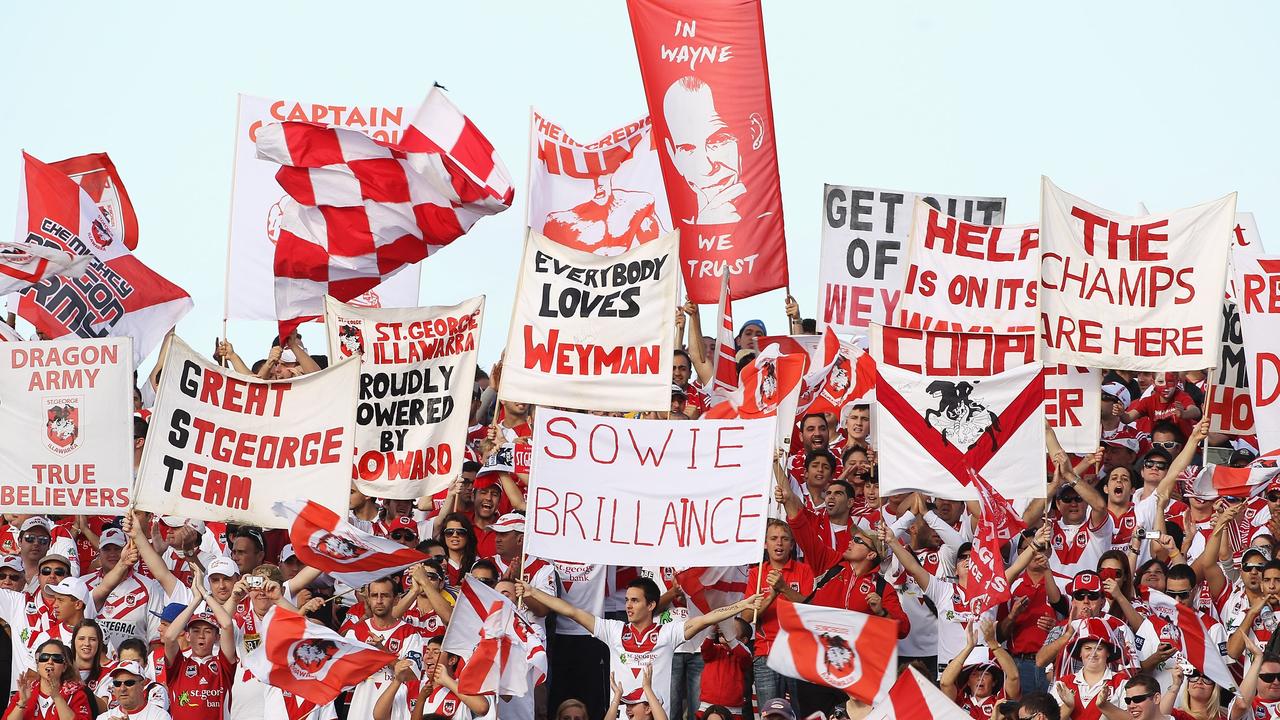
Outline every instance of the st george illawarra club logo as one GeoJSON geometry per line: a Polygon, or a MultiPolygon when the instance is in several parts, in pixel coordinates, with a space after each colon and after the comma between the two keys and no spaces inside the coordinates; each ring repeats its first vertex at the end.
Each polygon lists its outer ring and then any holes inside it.
{"type": "Polygon", "coordinates": [[[941,434],[944,440],[964,451],[974,446],[984,435],[988,436],[993,452],[1000,446],[997,434],[1001,429],[998,415],[987,408],[980,398],[974,396],[978,383],[936,380],[927,385],[926,392],[938,400],[938,405],[925,411],[924,419],[941,434]]]}
{"type": "Polygon", "coordinates": [[[46,429],[45,438],[47,447],[53,452],[60,455],[68,455],[80,447],[82,441],[81,422],[81,408],[84,399],[80,396],[56,396],[43,398],[46,420],[46,429]]]}
{"type": "Polygon", "coordinates": [[[823,632],[818,637],[820,650],[822,654],[817,665],[818,674],[830,686],[838,688],[850,687],[861,679],[862,671],[860,660],[848,640],[848,635],[841,633],[823,632]]]}
{"type": "Polygon", "coordinates": [[[776,362],[770,358],[761,361],[754,395],[756,406],[762,411],[767,412],[776,408],[780,400],[779,395],[779,382],[777,374],[776,362]]]}
{"type": "Polygon", "coordinates": [[[313,533],[306,543],[313,552],[344,564],[348,564],[362,559],[377,552],[356,538],[338,534],[322,529],[313,533]]]}
{"type": "Polygon", "coordinates": [[[289,665],[293,675],[298,679],[303,680],[315,679],[324,675],[327,668],[338,654],[339,649],[336,643],[330,640],[315,638],[306,638],[296,643],[290,648],[289,656],[292,661],[289,665]]]}
{"type": "Polygon", "coordinates": [[[338,327],[339,350],[343,357],[347,357],[359,355],[363,352],[363,333],[358,321],[344,321],[338,327]]]}

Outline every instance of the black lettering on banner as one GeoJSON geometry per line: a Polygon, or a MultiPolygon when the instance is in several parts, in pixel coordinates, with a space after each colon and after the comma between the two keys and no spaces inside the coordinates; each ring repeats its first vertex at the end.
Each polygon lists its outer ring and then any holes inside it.
{"type": "Polygon", "coordinates": [[[1220,360],[1215,385],[1221,387],[1245,388],[1249,387],[1248,380],[1247,362],[1244,351],[1240,317],[1237,306],[1230,302],[1224,302],[1222,311],[1223,317],[1221,340],[1220,360]]]}
{"type": "MultiPolygon", "coordinates": [[[[392,373],[382,372],[362,373],[356,422],[362,426],[403,428],[442,423],[452,415],[456,403],[449,394],[454,366],[424,367],[392,373]]],[[[381,432],[380,445],[383,452],[403,450],[408,429],[393,429],[381,432]]]]}
{"type": "Polygon", "coordinates": [[[87,245],[74,234],[59,224],[46,218],[41,223],[41,231],[59,239],[61,243],[48,240],[35,233],[29,233],[27,240],[44,246],[65,249],[77,254],[90,255],[92,259],[83,274],[76,278],[51,276],[23,292],[30,298],[78,337],[106,337],[110,331],[125,315],[124,302],[135,290],[126,280],[91,253],[87,245]]]}

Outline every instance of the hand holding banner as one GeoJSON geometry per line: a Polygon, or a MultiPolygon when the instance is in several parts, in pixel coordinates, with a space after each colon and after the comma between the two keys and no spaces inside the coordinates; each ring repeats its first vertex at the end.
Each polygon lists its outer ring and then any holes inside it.
{"type": "Polygon", "coordinates": [[[760,558],[772,486],[773,419],[702,421],[631,420],[542,409],[536,414],[524,551],[534,557],[591,563],[644,566],[659,556],[672,566],[716,566],[752,563],[760,558]]]}

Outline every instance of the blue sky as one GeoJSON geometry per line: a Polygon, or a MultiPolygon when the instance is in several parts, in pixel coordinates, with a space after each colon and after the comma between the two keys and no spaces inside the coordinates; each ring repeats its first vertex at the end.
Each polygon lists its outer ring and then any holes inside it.
{"type": "MultiPolygon", "coordinates": [[[[517,182],[517,205],[423,263],[422,304],[452,304],[479,293],[489,296],[480,356],[487,367],[503,347],[521,244],[528,108],[532,104],[585,140],[646,113],[623,0],[583,2],[309,2],[159,3],[9,2],[0,4],[0,82],[6,100],[0,114],[0,193],[0,222],[15,215],[20,148],[48,161],[95,151],[109,151],[139,212],[141,259],[191,293],[197,305],[178,330],[195,348],[207,349],[220,331],[236,93],[285,96],[321,102],[417,106],[434,80],[449,88],[452,98],[494,142],[517,182]]],[[[1008,198],[1007,223],[1035,222],[1041,173],[1074,194],[1119,211],[1172,208],[1239,191],[1238,209],[1255,213],[1265,244],[1270,230],[1280,233],[1277,172],[1276,6],[1263,3],[1119,2],[1044,3],[836,2],[765,0],[764,10],[793,292],[807,317],[817,314],[818,240],[823,182],[1008,198]]],[[[273,324],[233,320],[229,335],[247,362],[266,354],[273,324]]],[[[734,304],[737,318],[762,317],[775,332],[783,330],[781,290],[734,304]]],[[[324,351],[319,324],[303,329],[310,349],[324,351]]],[[[715,308],[703,308],[704,323],[711,325],[715,308]]]]}

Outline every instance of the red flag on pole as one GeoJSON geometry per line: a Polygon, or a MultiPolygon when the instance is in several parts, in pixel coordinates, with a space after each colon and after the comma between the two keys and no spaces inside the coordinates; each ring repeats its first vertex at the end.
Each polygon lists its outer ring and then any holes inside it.
{"type": "Polygon", "coordinates": [[[681,234],[681,256],[688,294],[696,304],[714,303],[717,282],[725,270],[730,271],[733,297],[742,299],[789,284],[782,207],[761,8],[758,0],[722,0],[694,4],[680,0],[628,0],[628,8],[673,223],[681,234]]]}
{"type": "Polygon", "coordinates": [[[112,161],[106,153],[93,153],[49,163],[49,166],[65,174],[82,188],[96,204],[110,226],[113,233],[129,250],[135,250],[138,242],[138,221],[129,196],[112,161]]]}
{"type": "Polygon", "coordinates": [[[385,577],[428,559],[426,555],[390,539],[376,536],[357,528],[327,508],[314,502],[291,501],[274,503],[273,510],[276,515],[290,520],[289,537],[296,556],[304,566],[317,568],[352,587],[360,587],[374,580],[385,577]]]}
{"type": "Polygon", "coordinates": [[[727,270],[722,275],[717,319],[714,364],[714,375],[710,394],[711,402],[716,403],[725,400],[732,391],[738,387],[739,377],[736,365],[736,344],[733,330],[732,299],[730,291],[729,274],[727,270]]]}

